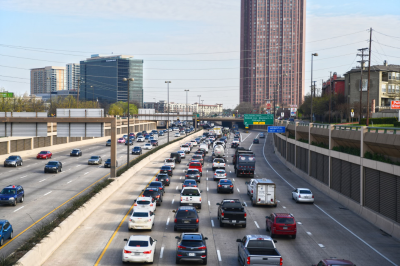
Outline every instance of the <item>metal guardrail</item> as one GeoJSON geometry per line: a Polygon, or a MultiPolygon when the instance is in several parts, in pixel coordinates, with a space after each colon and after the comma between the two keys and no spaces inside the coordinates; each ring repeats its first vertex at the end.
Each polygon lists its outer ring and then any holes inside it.
{"type": "Polygon", "coordinates": [[[400,132],[400,128],[383,127],[368,127],[368,132],[381,133],[382,133],[382,130],[384,134],[386,134],[391,131],[393,134],[397,134],[397,132],[400,132]]]}
{"type": "Polygon", "coordinates": [[[312,127],[319,128],[327,128],[327,130],[330,126],[330,124],[313,124],[312,127]]]}
{"type": "Polygon", "coordinates": [[[361,129],[361,126],[353,126],[339,125],[335,125],[334,128],[334,130],[351,130],[349,131],[353,130],[358,131],[361,129]]]}
{"type": "Polygon", "coordinates": [[[305,126],[309,127],[309,123],[299,123],[299,126],[305,126]]]}

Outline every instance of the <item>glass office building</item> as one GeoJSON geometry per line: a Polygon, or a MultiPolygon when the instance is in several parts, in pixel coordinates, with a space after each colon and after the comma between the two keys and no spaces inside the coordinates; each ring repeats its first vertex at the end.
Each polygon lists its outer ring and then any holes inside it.
{"type": "Polygon", "coordinates": [[[123,80],[123,78],[134,78],[134,81],[129,82],[129,90],[130,102],[135,104],[139,107],[143,107],[143,60],[139,59],[135,59],[131,56],[121,55],[114,55],[104,56],[96,54],[83,61],[80,62],[80,85],[79,100],[95,100],[112,103],[119,101],[127,102],[128,98],[128,82],[123,80]]]}

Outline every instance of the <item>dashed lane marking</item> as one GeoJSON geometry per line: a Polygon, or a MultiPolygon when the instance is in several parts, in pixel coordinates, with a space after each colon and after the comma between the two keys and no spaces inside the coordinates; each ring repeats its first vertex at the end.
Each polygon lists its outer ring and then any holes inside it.
{"type": "Polygon", "coordinates": [[[72,179],[71,181],[68,181],[67,184],[71,183],[72,181],[73,183],[72,179]]]}
{"type": "Polygon", "coordinates": [[[178,186],[176,186],[176,190],[178,190],[178,186]]]}
{"type": "Polygon", "coordinates": [[[214,226],[214,222],[211,218],[211,222],[213,228],[214,226]]]}
{"type": "Polygon", "coordinates": [[[161,247],[160,254],[160,259],[163,258],[164,247],[161,247]]]}
{"type": "Polygon", "coordinates": [[[209,191],[209,187],[207,187],[207,191],[209,191]]]}
{"type": "Polygon", "coordinates": [[[90,172],[87,172],[83,175],[86,175],[90,172]]]}
{"type": "Polygon", "coordinates": [[[52,191],[49,192],[43,195],[46,196],[52,193],[52,191]]]}
{"type": "Polygon", "coordinates": [[[169,224],[170,218],[168,218],[166,223],[167,227],[169,224]]]}
{"type": "Polygon", "coordinates": [[[240,193],[239,187],[238,189],[237,187],[237,191],[240,193]]]}
{"type": "Polygon", "coordinates": [[[221,258],[220,252],[221,251],[217,250],[217,254],[219,262],[220,261],[222,261],[221,258]]]}
{"type": "Polygon", "coordinates": [[[317,244],[320,246],[318,247],[324,248],[326,247],[322,244],[317,244]]]}
{"type": "Polygon", "coordinates": [[[258,221],[254,221],[255,224],[257,228],[260,228],[257,222],[258,221]]]}
{"type": "Polygon", "coordinates": [[[283,208],[286,208],[284,205],[283,208]]]}
{"type": "Polygon", "coordinates": [[[307,234],[311,236],[313,234],[310,232],[306,232],[307,234]]]}
{"type": "Polygon", "coordinates": [[[172,201],[172,204],[174,204],[174,198],[172,201]]]}
{"type": "Polygon", "coordinates": [[[210,201],[208,201],[208,205],[210,206],[210,201]]]}
{"type": "Polygon", "coordinates": [[[23,206],[15,210],[13,211],[16,212],[25,207],[23,206]]]}
{"type": "Polygon", "coordinates": [[[297,222],[297,224],[302,225],[302,223],[301,222],[297,222]]]}
{"type": "Polygon", "coordinates": [[[26,175],[19,178],[24,178],[28,176],[26,175]]]}
{"type": "Polygon", "coordinates": [[[47,179],[44,179],[40,181],[38,182],[42,182],[46,180],[47,179]]]}

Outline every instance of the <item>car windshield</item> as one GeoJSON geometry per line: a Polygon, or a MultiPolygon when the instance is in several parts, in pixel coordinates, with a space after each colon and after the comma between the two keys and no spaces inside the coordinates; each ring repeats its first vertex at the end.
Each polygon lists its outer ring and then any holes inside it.
{"type": "Polygon", "coordinates": [[[201,167],[201,164],[199,163],[190,163],[190,165],[188,166],[193,167],[191,166],[201,167]]]}
{"type": "Polygon", "coordinates": [[[214,162],[217,163],[224,163],[224,160],[222,159],[215,159],[214,162]]]}
{"type": "Polygon", "coordinates": [[[191,158],[193,159],[200,160],[202,159],[202,156],[200,155],[195,155],[191,158]]]}
{"type": "Polygon", "coordinates": [[[232,184],[231,180],[227,179],[223,179],[225,180],[220,180],[219,184],[220,183],[222,185],[231,185],[232,184]]]}
{"type": "Polygon", "coordinates": [[[7,160],[17,160],[17,156],[9,156],[7,160]]]}
{"type": "Polygon", "coordinates": [[[17,192],[16,191],[15,189],[10,189],[7,188],[3,189],[0,193],[0,194],[9,195],[13,195],[17,192]]]}
{"type": "Polygon", "coordinates": [[[197,213],[195,211],[183,210],[179,210],[176,215],[176,218],[197,218],[197,213]]]}
{"type": "Polygon", "coordinates": [[[145,146],[152,146],[149,144],[145,144],[145,146]]]}
{"type": "Polygon", "coordinates": [[[196,189],[185,189],[182,191],[182,195],[185,196],[200,196],[200,192],[196,189]]]}
{"type": "Polygon", "coordinates": [[[189,170],[188,169],[187,174],[199,174],[199,171],[197,170],[189,170]]]}
{"type": "Polygon", "coordinates": [[[57,162],[48,162],[47,165],[57,165],[57,162]]]}
{"type": "Polygon", "coordinates": [[[149,186],[154,187],[162,186],[161,182],[155,181],[157,182],[151,182],[149,185],[149,186]]]}
{"type": "Polygon", "coordinates": [[[107,141],[107,142],[111,142],[111,139],[110,139],[108,140],[107,141]]]}
{"type": "Polygon", "coordinates": [[[300,194],[312,194],[311,191],[307,190],[300,190],[300,194]]]}
{"type": "Polygon", "coordinates": [[[223,170],[216,170],[216,173],[219,174],[225,174],[225,171],[223,170]]]}
{"type": "Polygon", "coordinates": [[[178,151],[178,153],[184,153],[184,151],[178,151]]]}
{"type": "Polygon", "coordinates": [[[107,159],[106,162],[106,163],[110,163],[111,161],[111,159],[107,159]]]}
{"type": "Polygon", "coordinates": [[[129,246],[132,247],[147,247],[149,246],[148,241],[130,240],[132,241],[129,241],[129,246]]]}
{"type": "Polygon", "coordinates": [[[134,146],[134,150],[140,150],[140,147],[136,146],[135,148],[134,146]]]}
{"type": "Polygon", "coordinates": [[[38,154],[47,154],[47,152],[46,151],[42,151],[38,154]]]}
{"type": "Polygon", "coordinates": [[[146,212],[134,212],[132,215],[132,217],[148,217],[148,213],[146,212]]]}
{"type": "Polygon", "coordinates": [[[169,170],[172,169],[168,166],[163,166],[162,165],[161,170],[169,170]]]}
{"type": "Polygon", "coordinates": [[[91,156],[91,159],[99,159],[99,157],[97,156],[91,156]]]}
{"type": "Polygon", "coordinates": [[[223,202],[222,205],[223,208],[226,209],[241,209],[243,208],[240,202],[223,202]]]}
{"type": "Polygon", "coordinates": [[[182,246],[189,247],[199,247],[203,246],[203,242],[201,241],[186,240],[182,240],[181,243],[182,246]]]}
{"type": "Polygon", "coordinates": [[[277,217],[276,219],[276,223],[279,224],[294,224],[294,219],[292,218],[281,218],[277,217]]]}
{"type": "Polygon", "coordinates": [[[165,162],[171,163],[175,161],[172,159],[167,159],[166,158],[165,162]]]}
{"type": "Polygon", "coordinates": [[[79,150],[72,150],[72,152],[79,152],[79,150]]]}

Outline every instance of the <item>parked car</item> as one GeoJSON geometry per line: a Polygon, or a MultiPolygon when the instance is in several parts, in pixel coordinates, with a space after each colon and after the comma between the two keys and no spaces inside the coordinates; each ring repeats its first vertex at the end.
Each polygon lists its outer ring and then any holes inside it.
{"type": "Polygon", "coordinates": [[[264,235],[247,235],[241,239],[235,240],[239,243],[238,248],[238,260],[241,265],[283,265],[283,260],[275,245],[276,240],[273,240],[270,236],[264,235]]]}
{"type": "Polygon", "coordinates": [[[139,229],[144,230],[142,229],[148,230],[152,230],[152,228],[154,224],[155,217],[154,212],[148,211],[142,211],[134,210],[131,215],[129,219],[128,228],[130,230],[134,229],[138,230],[139,229]]]}
{"type": "Polygon", "coordinates": [[[9,156],[4,162],[4,167],[11,166],[15,167],[20,166],[22,166],[23,162],[22,158],[18,155],[11,155],[13,156],[9,156]]]}
{"type": "Polygon", "coordinates": [[[207,264],[207,250],[206,241],[208,238],[203,236],[203,234],[199,233],[183,233],[179,236],[175,236],[178,241],[177,243],[176,260],[176,264],[178,264],[182,261],[189,261],[191,262],[196,260],[202,262],[203,266],[207,264]]]}
{"type": "Polygon", "coordinates": [[[295,203],[303,202],[314,203],[314,196],[310,189],[306,188],[296,188],[292,193],[292,199],[293,199],[297,202],[295,203]]]}
{"type": "Polygon", "coordinates": [[[318,264],[314,264],[311,266],[355,266],[357,265],[348,260],[342,259],[337,259],[331,258],[329,259],[325,259],[321,260],[318,264]]]}
{"type": "Polygon", "coordinates": [[[246,212],[244,208],[245,205],[241,203],[239,199],[225,199],[220,202],[222,203],[217,203],[218,207],[218,219],[220,223],[220,227],[225,227],[223,226],[227,224],[234,225],[241,225],[244,229],[246,226],[246,220],[247,216],[246,212]]]}
{"type": "Polygon", "coordinates": [[[62,163],[58,161],[50,161],[45,165],[44,169],[44,173],[52,172],[59,173],[57,172],[62,172],[62,163]]]}
{"type": "Polygon", "coordinates": [[[272,213],[270,216],[266,216],[266,231],[270,231],[271,238],[273,238],[277,235],[288,235],[292,236],[292,240],[296,238],[297,230],[296,223],[295,219],[293,215],[288,213],[272,213]]]}
{"type": "Polygon", "coordinates": [[[81,150],[79,149],[74,149],[70,152],[70,156],[82,156],[83,154],[81,150]]]}
{"type": "Polygon", "coordinates": [[[217,193],[225,192],[230,193],[234,193],[234,186],[231,180],[229,179],[220,179],[217,186],[217,193]]]}
{"type": "Polygon", "coordinates": [[[106,141],[106,146],[111,146],[111,139],[110,139],[106,141]]]}
{"type": "Polygon", "coordinates": [[[182,206],[177,209],[172,211],[175,213],[174,220],[174,231],[182,230],[186,231],[189,230],[193,230],[198,233],[199,227],[199,218],[198,213],[194,207],[188,206],[182,206]]]}
{"type": "Polygon", "coordinates": [[[38,159],[51,159],[52,157],[52,153],[49,151],[42,151],[38,153],[36,157],[38,159]]]}
{"type": "MultiPolygon", "coordinates": [[[[104,163],[104,168],[111,168],[111,158],[108,158],[104,163]]],[[[118,167],[118,161],[116,161],[116,167],[118,167]]]]}
{"type": "Polygon", "coordinates": [[[213,179],[215,181],[223,179],[227,179],[226,178],[227,175],[225,170],[223,169],[218,169],[214,172],[213,179]]]}
{"type": "Polygon", "coordinates": [[[153,144],[147,143],[143,146],[143,149],[150,150],[151,150],[153,146],[151,145],[153,144]]]}
{"type": "Polygon", "coordinates": [[[132,150],[132,152],[131,153],[135,155],[141,155],[142,153],[142,148],[139,146],[135,146],[132,150]]]}
{"type": "Polygon", "coordinates": [[[13,237],[13,228],[10,222],[9,221],[4,219],[0,219],[0,246],[3,246],[4,242],[8,239],[12,239],[13,237]]]}
{"type": "Polygon", "coordinates": [[[127,263],[125,262],[146,263],[153,263],[155,254],[157,241],[150,236],[140,235],[133,235],[128,239],[124,239],[126,242],[122,252],[122,262],[127,263]]]}
{"type": "Polygon", "coordinates": [[[16,206],[18,202],[22,203],[24,200],[24,190],[22,186],[18,185],[9,185],[1,190],[0,193],[0,204],[3,204],[16,206]]]}
{"type": "Polygon", "coordinates": [[[170,184],[170,178],[168,174],[162,173],[164,174],[158,174],[155,180],[155,181],[159,181],[163,183],[164,186],[169,186],[170,184]]]}
{"type": "Polygon", "coordinates": [[[91,156],[91,157],[88,161],[88,165],[94,165],[94,164],[98,165],[102,164],[102,160],[101,156],[91,156]]]}
{"type": "Polygon", "coordinates": [[[163,200],[162,199],[162,192],[157,188],[146,188],[143,192],[142,196],[143,195],[145,197],[151,197],[156,201],[156,205],[159,206],[160,206],[163,200]]]}

